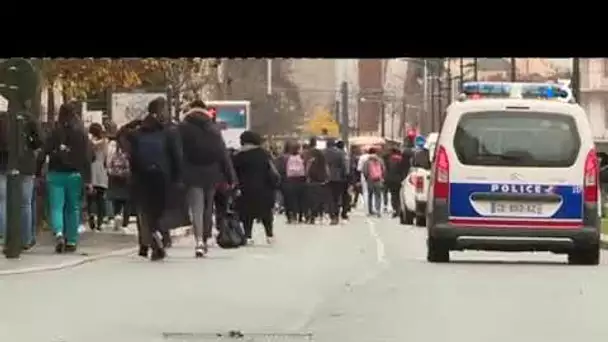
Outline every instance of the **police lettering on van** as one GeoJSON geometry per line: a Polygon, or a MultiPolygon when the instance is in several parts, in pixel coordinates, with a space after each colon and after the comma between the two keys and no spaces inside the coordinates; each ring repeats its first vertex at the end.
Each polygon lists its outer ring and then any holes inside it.
{"type": "Polygon", "coordinates": [[[511,193],[534,194],[551,194],[554,190],[554,186],[548,185],[543,185],[521,184],[492,184],[490,188],[490,192],[497,193],[511,193]]]}

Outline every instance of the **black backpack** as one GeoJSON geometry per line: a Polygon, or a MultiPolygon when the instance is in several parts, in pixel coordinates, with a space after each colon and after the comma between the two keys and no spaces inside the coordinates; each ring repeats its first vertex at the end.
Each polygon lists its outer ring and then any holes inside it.
{"type": "MultiPolygon", "coordinates": [[[[245,233],[238,216],[234,210],[231,208],[227,211],[223,226],[219,226],[219,233],[216,238],[218,246],[224,249],[230,249],[237,248],[246,244],[246,237],[245,233]]],[[[229,207],[232,207],[233,200],[229,198],[229,207]]]]}
{"type": "Polygon", "coordinates": [[[143,172],[168,173],[169,165],[167,154],[168,150],[167,145],[167,138],[164,130],[159,130],[155,131],[144,131],[139,133],[136,140],[134,155],[134,161],[138,169],[143,172]]]}
{"type": "MultiPolygon", "coordinates": [[[[64,125],[58,124],[55,130],[52,134],[56,134],[56,138],[54,141],[54,145],[49,156],[50,160],[64,168],[77,170],[80,167],[79,162],[81,159],[80,153],[82,153],[81,149],[75,147],[79,143],[77,137],[78,133],[75,128],[69,125],[64,125]]],[[[82,143],[88,143],[83,138],[82,143]]]]}

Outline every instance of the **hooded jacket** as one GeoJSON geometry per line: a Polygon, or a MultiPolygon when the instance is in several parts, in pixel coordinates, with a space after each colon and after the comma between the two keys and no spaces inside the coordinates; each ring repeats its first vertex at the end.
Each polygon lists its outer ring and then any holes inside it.
{"type": "Polygon", "coordinates": [[[237,181],[231,159],[222,136],[217,126],[201,108],[192,108],[187,114],[184,120],[179,124],[178,129],[183,151],[184,163],[184,181],[188,186],[209,188],[217,186],[221,182],[226,182],[234,185],[237,181]]]}
{"type": "Polygon", "coordinates": [[[137,124],[133,123],[132,129],[125,132],[125,136],[126,144],[125,149],[129,155],[131,171],[134,176],[132,178],[136,183],[138,179],[137,174],[141,172],[140,168],[137,164],[137,160],[133,154],[137,153],[137,144],[140,136],[152,132],[163,131],[166,139],[167,147],[167,156],[168,161],[167,170],[163,170],[166,175],[168,175],[171,181],[177,182],[181,181],[183,168],[182,163],[182,151],[179,139],[177,135],[177,131],[168,127],[154,115],[150,114],[137,124]]]}
{"type": "Polygon", "coordinates": [[[43,150],[38,159],[37,171],[38,175],[47,156],[49,156],[48,172],[75,172],[80,173],[82,178],[85,183],[89,183],[91,179],[91,165],[93,158],[92,147],[87,134],[81,121],[74,117],[72,120],[65,122],[58,122],[44,143],[43,150]]]}
{"type": "MultiPolygon", "coordinates": [[[[24,119],[23,130],[23,135],[24,139],[21,144],[22,149],[18,161],[18,168],[21,174],[26,175],[34,175],[36,172],[36,153],[35,151],[43,146],[43,135],[41,127],[38,121],[29,113],[23,113],[22,115],[24,119]]],[[[8,145],[0,146],[0,172],[4,172],[7,170],[8,162],[8,145]]],[[[4,142],[8,141],[8,139],[0,139],[4,142]]],[[[0,120],[6,120],[9,119],[5,117],[0,120]]],[[[6,113],[2,113],[1,115],[9,115],[6,113]]],[[[3,129],[7,129],[9,127],[3,127],[3,129]]],[[[7,132],[5,131],[0,133],[3,134],[7,132]]]]}
{"type": "Polygon", "coordinates": [[[347,164],[347,158],[345,152],[336,147],[332,145],[324,150],[325,159],[327,163],[329,171],[328,180],[334,182],[341,182],[346,181],[349,172],[349,168],[347,164]]]}

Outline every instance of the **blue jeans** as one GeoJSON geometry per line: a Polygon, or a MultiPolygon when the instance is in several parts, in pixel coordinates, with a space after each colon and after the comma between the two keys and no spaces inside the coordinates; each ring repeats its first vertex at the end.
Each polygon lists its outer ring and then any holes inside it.
{"type": "MultiPolygon", "coordinates": [[[[34,185],[34,176],[28,175],[21,175],[22,182],[21,215],[21,228],[22,244],[26,246],[34,242],[35,236],[35,229],[33,217],[34,213],[33,211],[34,185]]],[[[7,177],[5,173],[0,173],[0,236],[4,237],[6,235],[7,217],[7,177]]]]}

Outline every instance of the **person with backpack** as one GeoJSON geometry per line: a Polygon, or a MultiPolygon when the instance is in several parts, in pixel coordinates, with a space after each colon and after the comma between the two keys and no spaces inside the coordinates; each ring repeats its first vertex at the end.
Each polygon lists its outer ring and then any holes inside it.
{"type": "Polygon", "coordinates": [[[76,252],[79,235],[78,229],[82,218],[82,204],[83,186],[88,191],[92,190],[91,183],[91,164],[93,160],[93,155],[87,132],[77,114],[73,104],[64,104],[60,107],[57,124],[45,141],[43,149],[39,155],[37,171],[38,176],[47,157],[49,157],[48,172],[46,176],[48,197],[50,213],[50,224],[56,240],[55,249],[56,253],[71,252],[76,252]]]}
{"type": "Polygon", "coordinates": [[[340,208],[348,173],[348,169],[347,160],[345,152],[337,147],[334,139],[328,138],[326,144],[326,148],[324,151],[324,155],[327,165],[329,171],[328,176],[327,193],[328,197],[327,201],[330,218],[330,224],[335,225],[339,223],[340,212],[340,208]]]}
{"type": "Polygon", "coordinates": [[[242,221],[248,244],[253,244],[252,230],[255,220],[259,219],[264,226],[267,244],[273,244],[274,238],[273,221],[274,217],[273,213],[276,191],[280,184],[280,175],[276,169],[269,152],[262,148],[262,139],[260,135],[252,131],[246,131],[240,135],[241,148],[233,158],[234,166],[237,176],[240,194],[237,198],[237,210],[242,221]]]}
{"type": "Polygon", "coordinates": [[[108,170],[108,199],[112,202],[112,206],[116,215],[115,220],[115,227],[116,231],[120,227],[125,228],[128,226],[130,216],[132,211],[132,207],[129,200],[130,169],[128,157],[123,147],[119,144],[117,140],[112,140],[110,143],[110,151],[107,162],[108,170]]]}
{"type": "Polygon", "coordinates": [[[288,224],[296,223],[302,221],[305,215],[306,181],[306,168],[304,159],[300,153],[300,146],[293,141],[286,145],[287,149],[287,153],[283,159],[282,167],[284,175],[283,185],[284,193],[285,208],[288,224]]]}
{"type": "Polygon", "coordinates": [[[227,191],[235,186],[236,178],[230,157],[221,133],[208,113],[204,102],[199,100],[192,102],[184,120],[179,125],[179,134],[183,151],[184,169],[184,181],[187,187],[188,204],[192,215],[195,241],[195,257],[202,257],[208,253],[208,240],[212,237],[213,213],[214,200],[217,191],[227,191]],[[219,187],[224,183],[226,189],[219,187]]]}
{"type": "Polygon", "coordinates": [[[147,116],[141,121],[141,125],[127,136],[130,153],[129,163],[131,168],[133,192],[133,201],[140,221],[138,225],[140,240],[139,256],[148,257],[150,247],[152,248],[151,261],[164,259],[166,255],[165,247],[161,230],[161,219],[167,207],[167,199],[170,187],[176,183],[181,183],[182,171],[182,152],[179,140],[175,130],[170,129],[164,124],[162,119],[166,103],[163,97],[159,97],[149,103],[147,116]]]}
{"type": "Polygon", "coordinates": [[[322,220],[325,204],[327,199],[325,186],[328,180],[329,172],[325,156],[321,150],[317,148],[317,142],[315,138],[311,138],[309,144],[309,149],[307,158],[305,159],[306,163],[307,189],[307,199],[308,205],[307,222],[310,224],[314,224],[318,218],[322,220]]]}
{"type": "Polygon", "coordinates": [[[369,149],[369,156],[365,162],[362,169],[363,176],[367,185],[368,192],[367,205],[369,215],[375,215],[381,218],[382,195],[385,178],[386,167],[376,148],[373,147],[369,149]]]}
{"type": "MultiPolygon", "coordinates": [[[[33,219],[35,215],[33,206],[36,165],[36,152],[43,144],[43,134],[41,126],[36,118],[28,112],[24,112],[19,114],[23,121],[23,139],[19,146],[22,148],[18,164],[18,168],[21,178],[21,189],[22,193],[21,204],[21,234],[22,246],[24,250],[30,249],[35,243],[35,224],[33,219]]],[[[9,114],[6,112],[0,112],[0,239],[6,238],[7,220],[7,174],[8,162],[9,114]]]]}

